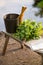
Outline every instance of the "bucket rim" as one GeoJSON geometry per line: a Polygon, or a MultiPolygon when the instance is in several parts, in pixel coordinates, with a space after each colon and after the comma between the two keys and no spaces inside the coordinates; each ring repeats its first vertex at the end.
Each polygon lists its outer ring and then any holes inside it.
{"type": "MultiPolygon", "coordinates": [[[[13,13],[7,13],[9,14],[5,14],[4,17],[3,15],[4,21],[8,15],[16,15],[18,16],[14,19],[10,19],[12,20],[15,20],[19,18],[19,14],[13,13]]],[[[7,18],[7,20],[11,20],[9,19],[7,18]]]]}

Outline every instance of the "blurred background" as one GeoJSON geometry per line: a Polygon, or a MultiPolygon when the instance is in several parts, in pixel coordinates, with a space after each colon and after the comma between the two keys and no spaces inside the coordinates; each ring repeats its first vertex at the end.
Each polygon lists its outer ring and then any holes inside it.
{"type": "Polygon", "coordinates": [[[40,10],[36,7],[33,7],[34,1],[35,0],[0,0],[0,31],[5,31],[5,27],[4,23],[3,16],[9,13],[15,13],[20,14],[22,6],[26,6],[27,8],[27,10],[25,11],[23,20],[28,19],[35,20],[37,22],[42,22],[42,26],[43,24],[43,17],[38,16],[34,16],[36,15],[34,14],[40,10]]]}

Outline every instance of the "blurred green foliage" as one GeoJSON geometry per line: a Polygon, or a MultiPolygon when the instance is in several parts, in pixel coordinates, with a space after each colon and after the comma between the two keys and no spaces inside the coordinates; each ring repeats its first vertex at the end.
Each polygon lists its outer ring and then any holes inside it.
{"type": "Polygon", "coordinates": [[[36,13],[36,16],[40,15],[40,17],[43,17],[43,0],[34,0],[34,2],[33,6],[36,7],[40,8],[38,13],[36,13]]]}
{"type": "Polygon", "coordinates": [[[18,27],[15,34],[14,35],[15,37],[21,40],[26,40],[27,41],[33,39],[39,39],[40,37],[40,31],[42,30],[42,26],[41,22],[37,23],[34,21],[28,20],[26,20],[22,22],[18,27]]]}

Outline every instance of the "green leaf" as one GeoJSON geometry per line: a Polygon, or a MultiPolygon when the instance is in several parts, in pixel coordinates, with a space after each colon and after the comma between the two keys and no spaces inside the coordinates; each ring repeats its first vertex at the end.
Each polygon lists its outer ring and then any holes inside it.
{"type": "Polygon", "coordinates": [[[24,40],[25,38],[26,42],[28,40],[34,39],[38,39],[40,36],[40,32],[42,29],[42,23],[38,23],[34,21],[28,20],[26,20],[22,22],[18,27],[16,32],[14,36],[17,38],[21,39],[19,40],[24,40]]]}
{"type": "Polygon", "coordinates": [[[43,0],[40,2],[39,2],[37,6],[40,8],[43,8],[43,0]]]}

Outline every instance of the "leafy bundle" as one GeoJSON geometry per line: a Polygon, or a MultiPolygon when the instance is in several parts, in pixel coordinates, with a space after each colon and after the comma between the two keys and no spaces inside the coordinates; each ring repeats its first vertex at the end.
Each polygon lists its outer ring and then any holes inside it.
{"type": "Polygon", "coordinates": [[[27,20],[26,20],[22,22],[18,27],[15,34],[14,35],[15,37],[21,40],[26,40],[27,41],[31,39],[39,39],[40,37],[40,32],[42,29],[42,24],[41,23],[37,23],[33,21],[27,20]]]}

